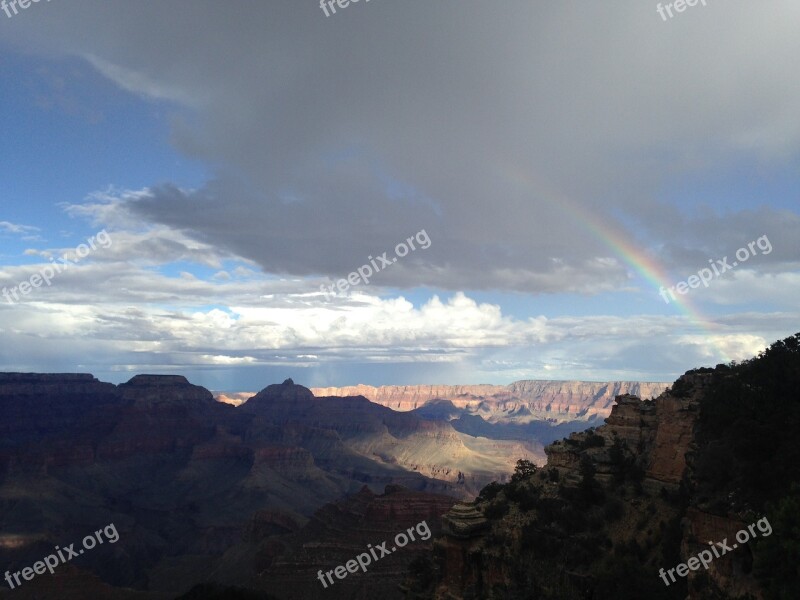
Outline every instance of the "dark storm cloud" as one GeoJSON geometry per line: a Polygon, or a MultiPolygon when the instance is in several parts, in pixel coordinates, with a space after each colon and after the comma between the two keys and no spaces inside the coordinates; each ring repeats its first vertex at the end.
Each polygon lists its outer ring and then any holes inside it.
{"type": "Polygon", "coordinates": [[[648,3],[438,1],[361,3],[327,19],[314,1],[227,2],[187,1],[170,2],[69,2],[32,11],[1,34],[24,49],[80,55],[126,90],[185,106],[185,117],[175,121],[172,139],[180,150],[215,167],[216,178],[198,191],[163,185],[130,201],[130,208],[145,219],[169,225],[194,238],[256,262],[267,272],[339,277],[424,228],[434,242],[429,250],[412,254],[383,274],[381,285],[424,285],[455,289],[499,288],[532,291],[597,291],[626,283],[626,267],[580,223],[586,214],[658,252],[674,266],[689,268],[727,250],[707,242],[720,236],[733,247],[768,232],[783,261],[800,228],[795,215],[784,218],[769,210],[689,220],[674,207],[658,203],[657,194],[673,178],[743,159],[770,164],[796,158],[800,131],[798,79],[800,40],[795,32],[800,10],[794,1],[727,1],[664,23],[648,3]],[[627,227],[614,219],[625,214],[627,227]]]}

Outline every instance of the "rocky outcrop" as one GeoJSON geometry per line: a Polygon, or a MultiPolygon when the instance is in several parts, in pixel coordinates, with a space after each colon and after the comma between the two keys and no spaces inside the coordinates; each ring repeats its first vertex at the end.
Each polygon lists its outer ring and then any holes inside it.
{"type": "Polygon", "coordinates": [[[453,537],[466,539],[474,537],[484,532],[488,526],[488,521],[478,509],[473,504],[468,504],[458,503],[452,507],[450,511],[442,518],[443,528],[443,532],[447,535],[453,537]]]}
{"type": "Polygon", "coordinates": [[[613,472],[608,451],[616,438],[620,440],[644,471],[644,485],[657,492],[663,487],[672,490],[677,490],[687,470],[687,455],[691,450],[694,439],[693,434],[699,411],[698,399],[703,389],[704,375],[686,375],[682,379],[694,387],[695,393],[688,397],[680,397],[667,393],[663,394],[656,400],[642,400],[631,394],[617,396],[615,404],[604,426],[598,427],[590,434],[585,432],[575,433],[565,440],[556,442],[545,448],[548,459],[547,466],[558,467],[575,472],[579,468],[581,454],[586,453],[586,441],[589,434],[604,437],[604,446],[595,448],[588,452],[595,462],[597,471],[602,474],[613,472]]]}
{"type": "Polygon", "coordinates": [[[196,410],[200,407],[209,408],[214,407],[214,399],[212,394],[203,387],[190,384],[184,376],[160,375],[138,375],[118,387],[123,399],[132,401],[136,407],[153,407],[159,405],[179,406],[196,410]]]}
{"type": "Polygon", "coordinates": [[[521,380],[507,386],[485,385],[470,385],[452,386],[440,385],[388,386],[376,387],[361,385],[338,388],[314,388],[310,390],[317,396],[363,396],[376,403],[400,411],[408,411],[420,408],[435,399],[449,400],[457,408],[464,409],[471,414],[477,414],[492,422],[510,420],[521,422],[536,420],[548,420],[559,422],[607,417],[610,413],[615,397],[627,393],[646,398],[658,396],[668,387],[668,383],[636,382],[601,382],[521,380]]]}
{"type": "Polygon", "coordinates": [[[102,460],[119,460],[142,454],[171,453],[184,450],[191,451],[198,445],[210,441],[216,430],[215,419],[224,420],[224,415],[230,408],[215,402],[210,392],[201,386],[192,385],[183,376],[139,375],[118,386],[118,392],[125,403],[124,408],[118,413],[116,426],[97,446],[97,457],[102,460]]]}
{"type": "MultiPolygon", "coordinates": [[[[687,508],[678,501],[685,493],[691,474],[691,460],[696,448],[700,402],[712,376],[708,372],[692,372],[681,377],[675,384],[677,392],[667,391],[654,400],[643,400],[631,394],[618,395],[604,426],[573,434],[546,447],[547,464],[535,479],[535,493],[527,496],[517,488],[518,497],[544,499],[535,511],[524,516],[517,508],[506,517],[487,520],[477,506],[456,504],[443,519],[443,535],[435,544],[435,556],[442,564],[436,588],[418,597],[446,600],[486,597],[494,584],[504,591],[510,588],[513,577],[509,564],[524,545],[520,541],[519,530],[527,528],[528,544],[553,543],[554,531],[548,530],[552,515],[539,522],[526,520],[541,507],[550,512],[554,506],[567,507],[589,489],[585,476],[588,471],[605,492],[607,515],[616,504],[619,514],[608,519],[609,547],[624,549],[632,546],[658,566],[673,567],[658,556],[644,553],[657,548],[654,523],[663,531],[672,523],[675,548],[680,538],[680,555],[683,561],[707,548],[710,541],[731,540],[747,523],[738,517],[716,515],[691,505],[687,508]],[[617,494],[627,480],[629,487],[617,494]]],[[[726,597],[742,597],[746,593],[762,598],[752,576],[752,547],[715,560],[708,571],[691,572],[688,578],[690,596],[708,587],[708,577],[726,597]]],[[[561,575],[582,589],[594,577],[569,566],[561,575]]],[[[548,581],[547,571],[556,565],[544,561],[543,571],[536,574],[539,581],[548,581]]],[[[578,511],[594,508],[578,499],[578,511]]],[[[534,549],[533,554],[546,561],[550,558],[534,549]]],[[[507,494],[500,502],[508,504],[507,494]]]]}
{"type": "Polygon", "coordinates": [[[114,384],[100,382],[90,374],[58,374],[0,373],[0,475],[32,470],[46,473],[49,468],[73,465],[88,465],[94,461],[96,441],[114,428],[114,413],[126,405],[114,384]]]}
{"type": "Polygon", "coordinates": [[[49,433],[85,424],[86,413],[103,406],[123,403],[114,384],[100,382],[90,374],[44,374],[22,373],[0,373],[0,411],[4,418],[0,420],[0,440],[10,438],[19,439],[29,437],[38,438],[49,433]]]}
{"type": "Polygon", "coordinates": [[[438,598],[477,598],[476,590],[485,583],[489,585],[502,582],[502,570],[493,556],[484,551],[484,538],[490,527],[490,523],[474,505],[456,504],[442,519],[442,536],[434,542],[434,553],[441,565],[443,578],[440,582],[438,598]]]}
{"type": "MultiPolygon", "coordinates": [[[[623,469],[636,465],[645,475],[640,487],[659,493],[664,486],[677,487],[686,470],[685,455],[690,449],[696,412],[693,408],[695,398],[677,398],[665,393],[655,401],[643,400],[631,394],[619,394],[604,426],[575,433],[546,447],[547,462],[535,483],[537,491],[526,499],[544,497],[548,510],[564,502],[562,495],[574,498],[579,493],[587,460],[592,466],[592,477],[614,487],[612,479],[623,469]],[[668,452],[666,440],[670,435],[674,442],[668,452]],[[559,484],[555,487],[551,474],[559,484]]],[[[504,519],[498,519],[496,511],[490,520],[486,505],[484,501],[479,505],[457,504],[443,518],[443,536],[436,541],[434,557],[442,567],[436,585],[418,597],[442,600],[460,600],[490,596],[494,585],[499,591],[511,588],[514,569],[510,565],[521,550],[520,530],[530,526],[529,515],[524,517],[517,509],[504,519]]],[[[615,545],[636,532],[615,532],[615,545]]],[[[535,528],[550,526],[558,513],[554,512],[535,528]]],[[[497,506],[508,506],[507,492],[503,490],[503,498],[497,506]]],[[[540,544],[547,542],[551,532],[541,538],[540,544]]],[[[641,500],[633,499],[636,507],[641,505],[641,500]]],[[[516,488],[519,497],[527,494],[516,488]]]]}
{"type": "Polygon", "coordinates": [[[254,412],[260,410],[269,410],[281,407],[287,405],[298,405],[302,403],[308,403],[314,401],[314,395],[308,388],[299,385],[295,385],[292,379],[287,379],[281,384],[276,384],[270,385],[251,398],[242,406],[242,410],[249,412],[254,412]]]}
{"type": "Polygon", "coordinates": [[[657,425],[649,447],[649,460],[646,470],[646,476],[652,480],[668,484],[674,487],[678,486],[686,471],[687,465],[687,456],[694,442],[693,434],[699,411],[698,402],[693,399],[682,399],[666,396],[657,405],[656,415],[657,425]]]}

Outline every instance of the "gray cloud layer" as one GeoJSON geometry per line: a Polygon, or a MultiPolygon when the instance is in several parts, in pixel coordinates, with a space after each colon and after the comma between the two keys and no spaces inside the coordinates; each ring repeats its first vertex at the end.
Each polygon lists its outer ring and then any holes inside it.
{"type": "Polygon", "coordinates": [[[38,6],[0,34],[24,49],[82,56],[128,91],[184,105],[187,116],[174,122],[173,141],[182,151],[215,167],[217,177],[201,189],[187,191],[165,184],[130,202],[131,209],[145,219],[169,225],[194,238],[256,262],[267,272],[340,276],[425,227],[434,245],[383,274],[383,285],[427,285],[447,289],[497,288],[530,291],[596,291],[625,284],[627,267],[580,223],[586,214],[649,248],[671,267],[691,268],[768,232],[774,245],[773,265],[798,259],[798,214],[765,208],[695,220],[658,197],[668,183],[745,160],[768,166],[797,159],[800,125],[799,5],[791,0],[713,2],[664,23],[649,2],[483,2],[471,1],[401,2],[386,0],[355,4],[327,19],[314,1],[72,2],[38,6]]]}

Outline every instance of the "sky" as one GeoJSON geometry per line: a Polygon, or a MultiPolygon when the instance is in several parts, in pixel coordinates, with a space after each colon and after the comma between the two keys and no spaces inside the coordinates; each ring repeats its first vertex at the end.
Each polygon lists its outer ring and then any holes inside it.
{"type": "Polygon", "coordinates": [[[178,374],[218,392],[256,390],[289,377],[307,386],[509,383],[521,379],[672,381],[688,369],[747,359],[778,339],[800,331],[800,4],[793,0],[711,0],[668,16],[654,1],[373,0],[321,8],[316,0],[55,1],[0,7],[0,289],[0,371],[85,372],[118,384],[139,373],[178,374]]]}

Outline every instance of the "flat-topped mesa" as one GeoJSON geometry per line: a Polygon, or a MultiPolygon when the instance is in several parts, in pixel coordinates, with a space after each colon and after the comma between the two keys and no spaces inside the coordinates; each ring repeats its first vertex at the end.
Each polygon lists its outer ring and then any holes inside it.
{"type": "Polygon", "coordinates": [[[92,374],[84,373],[28,373],[4,372],[0,374],[0,384],[13,383],[30,383],[55,381],[64,382],[89,382],[98,381],[92,374]]]}
{"type": "Polygon", "coordinates": [[[183,376],[177,375],[154,375],[143,374],[135,376],[124,385],[133,386],[154,386],[191,385],[187,379],[183,376]]]}
{"type": "Polygon", "coordinates": [[[113,395],[115,388],[113,384],[101,382],[91,374],[71,373],[49,373],[45,374],[31,373],[0,373],[0,396],[30,396],[56,393],[92,395],[100,393],[113,395]]]}
{"type": "Polygon", "coordinates": [[[118,389],[125,400],[134,401],[137,406],[141,406],[157,404],[167,404],[175,406],[213,406],[217,405],[210,391],[201,386],[191,384],[185,377],[176,375],[137,375],[125,383],[119,385],[118,389]]]}

